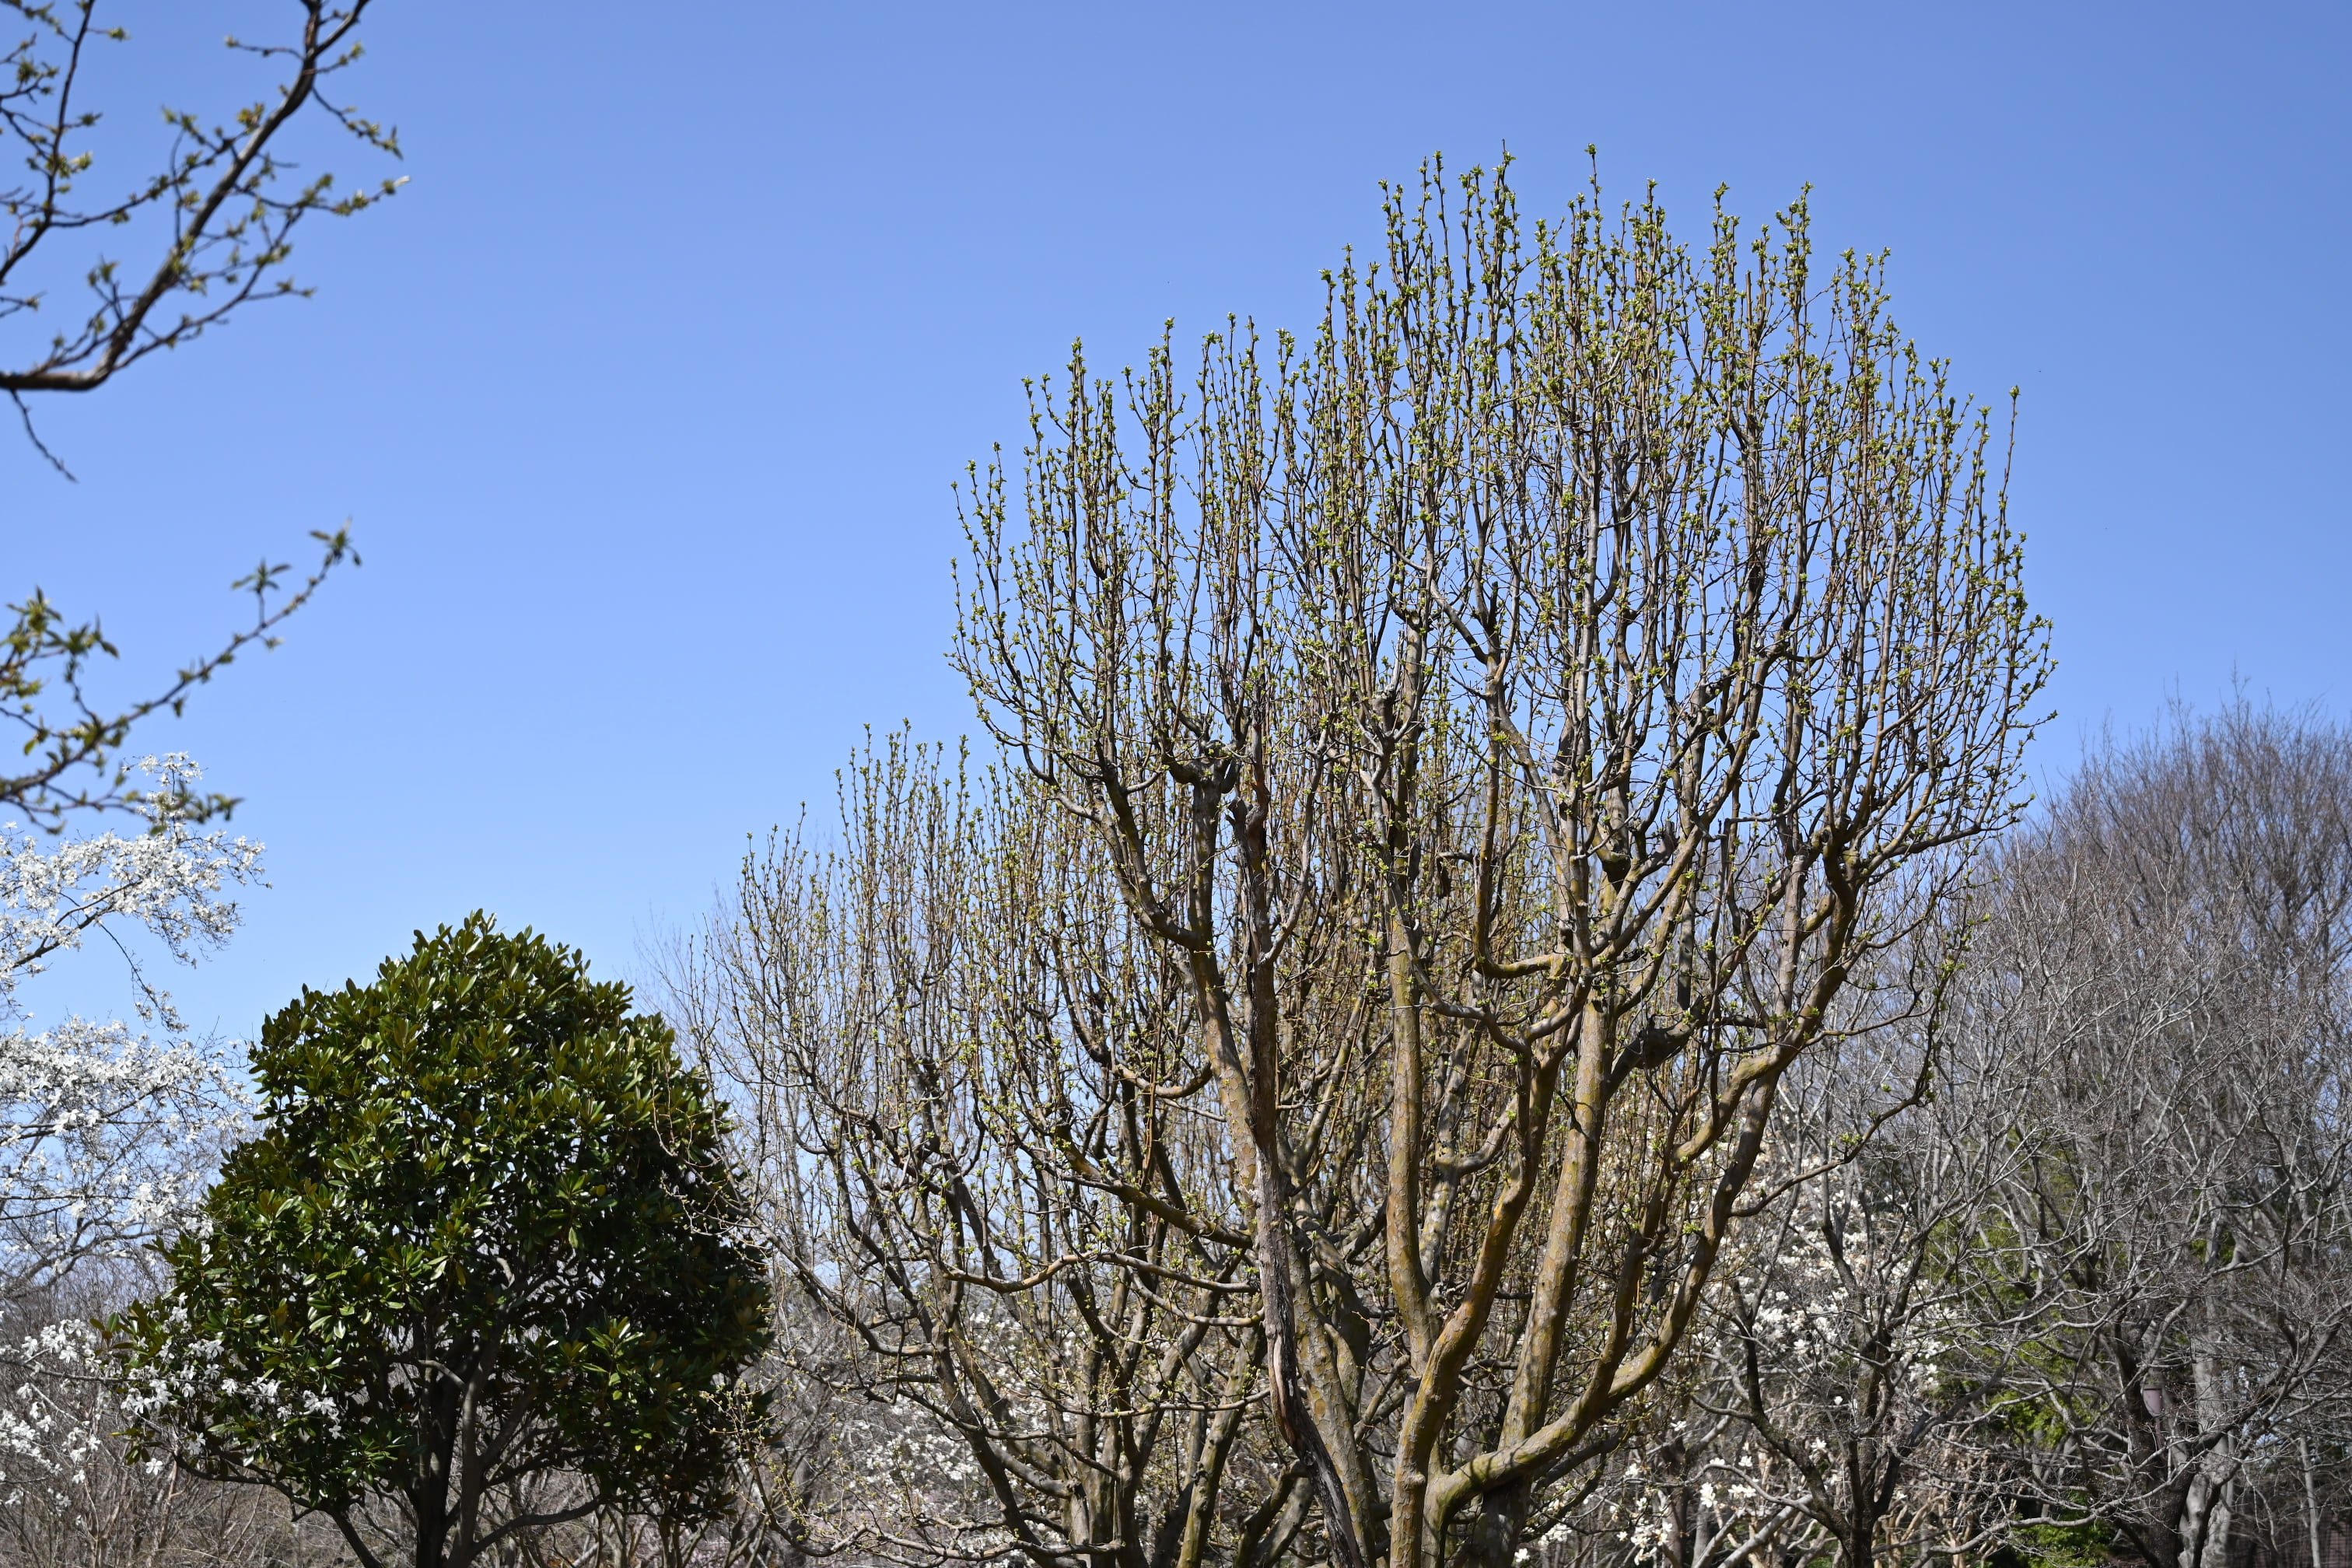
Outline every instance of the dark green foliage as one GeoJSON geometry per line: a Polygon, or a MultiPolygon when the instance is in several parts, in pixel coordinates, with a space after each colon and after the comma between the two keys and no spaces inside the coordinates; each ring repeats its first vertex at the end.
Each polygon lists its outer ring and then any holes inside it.
{"type": "Polygon", "coordinates": [[[2026,1523],[2014,1528],[2015,1554],[2032,1568],[2102,1568],[2116,1560],[2116,1532],[2106,1523],[2095,1520],[2074,1523],[2026,1523]]]}
{"type": "Polygon", "coordinates": [[[383,965],[373,985],[304,994],[268,1021],[253,1061],[267,1131],[231,1153],[198,1227],[167,1248],[173,1288],[119,1325],[155,1392],[147,1440],[175,1439],[201,1468],[278,1488],[299,1507],[328,1512],[371,1564],[391,1539],[412,1544],[419,1568],[460,1568],[508,1534],[614,1503],[692,1516],[721,1505],[732,1447],[762,1412],[731,1384],[769,1338],[764,1260],[742,1239],[743,1199],[722,1147],[725,1119],[703,1079],[681,1067],[667,1024],[633,1011],[625,985],[591,983],[581,957],[529,932],[508,937],[479,913],[383,965]]]}

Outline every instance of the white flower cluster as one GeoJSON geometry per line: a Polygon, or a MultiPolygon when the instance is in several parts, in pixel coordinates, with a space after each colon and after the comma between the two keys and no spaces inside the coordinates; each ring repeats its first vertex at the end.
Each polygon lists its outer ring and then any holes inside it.
{"type": "MultiPolygon", "coordinates": [[[[192,961],[197,949],[224,942],[240,919],[237,904],[221,894],[231,884],[257,884],[262,871],[260,845],[219,832],[198,833],[180,805],[202,773],[187,757],[147,758],[142,765],[156,787],[138,795],[135,808],[147,821],[147,830],[131,837],[112,833],[54,843],[17,824],[0,825],[0,1009],[13,1011],[19,982],[40,972],[53,955],[79,948],[89,934],[116,921],[142,925],[176,960],[192,961]]],[[[180,1028],[166,994],[144,986],[152,1019],[172,1033],[180,1028]]]]}
{"type": "Polygon", "coordinates": [[[1752,1305],[1743,1337],[1751,1340],[1768,1376],[1777,1379],[1784,1403],[1819,1406],[1817,1414],[1838,1423],[1860,1365],[1860,1346],[1874,1344],[1871,1356],[1881,1376],[1915,1394],[1932,1385],[1956,1322],[1952,1308],[1906,1275],[1918,1240],[1889,1197],[1885,1210],[1832,1187],[1831,1200],[1844,1216],[1843,1270],[1820,1226],[1802,1226],[1779,1237],[1757,1273],[1739,1275],[1737,1289],[1752,1305]],[[1849,1287],[1848,1279],[1860,1283],[1859,1299],[1849,1287]]]}
{"type": "Polygon", "coordinates": [[[217,832],[197,833],[174,806],[199,773],[184,755],[146,761],[154,787],[141,796],[150,831],[129,838],[113,833],[53,845],[16,825],[0,826],[0,1300],[90,1256],[133,1247],[186,1213],[221,1133],[242,1119],[243,1098],[216,1054],[189,1042],[167,994],[149,984],[132,959],[143,1022],[163,1038],[135,1032],[129,1024],[73,1018],[43,1032],[27,1028],[18,988],[56,957],[113,926],[142,926],[176,959],[192,963],[197,947],[218,944],[235,928],[239,911],[224,889],[259,879],[260,847],[217,832]]]}
{"type": "Polygon", "coordinates": [[[887,1482],[904,1489],[917,1489],[937,1485],[954,1487],[978,1480],[981,1473],[966,1441],[928,1412],[907,1403],[888,1407],[883,1420],[853,1419],[848,1425],[859,1469],[868,1480],[887,1482]]]}
{"type": "MultiPolygon", "coordinates": [[[[184,963],[228,937],[240,917],[229,889],[259,882],[261,847],[188,822],[182,806],[200,772],[184,755],[146,759],[151,787],[135,797],[147,831],[53,841],[17,824],[0,824],[0,1309],[23,1324],[41,1292],[88,1261],[125,1256],[192,1215],[223,1141],[247,1116],[247,1100],[222,1051],[191,1041],[168,994],[150,983],[125,938],[137,927],[184,963]],[[36,1031],[20,998],[22,984],[95,936],[108,936],[131,965],[141,1026],[77,1017],[36,1031]]],[[[0,1349],[0,1363],[13,1369],[0,1384],[0,1499],[31,1486],[79,1484],[80,1464],[147,1394],[114,1377],[93,1329],[69,1320],[36,1327],[0,1349]]]]}
{"type": "Polygon", "coordinates": [[[83,1322],[53,1321],[2,1352],[12,1366],[8,1401],[0,1406],[0,1506],[20,1507],[32,1489],[46,1490],[53,1506],[66,1502],[62,1488],[82,1482],[84,1466],[103,1444],[105,1433],[100,1350],[95,1331],[83,1322]]]}
{"type": "MultiPolygon", "coordinates": [[[[1718,1543],[1750,1533],[1780,1501],[1769,1479],[1769,1458],[1760,1466],[1756,1453],[1734,1446],[1715,1454],[1685,1458],[1680,1468],[1659,1468],[1637,1456],[1602,1489],[1608,1500],[1606,1517],[1617,1526],[1614,1539],[1629,1546],[1634,1561],[1657,1561],[1666,1554],[1675,1531],[1694,1529],[1701,1540],[1718,1543]],[[1677,1518],[1677,1510],[1686,1500],[1696,1503],[1695,1517],[1677,1518]]],[[[1565,1520],[1537,1539],[1538,1550],[1566,1542],[1570,1530],[1565,1520]]],[[[1697,1551],[1691,1560],[1704,1560],[1707,1553],[1697,1551]]]]}

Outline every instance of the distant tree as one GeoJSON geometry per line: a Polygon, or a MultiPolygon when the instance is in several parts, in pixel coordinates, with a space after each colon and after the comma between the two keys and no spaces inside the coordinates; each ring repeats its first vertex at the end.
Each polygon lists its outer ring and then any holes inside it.
{"type": "Polygon", "coordinates": [[[726,1119],[701,1077],[680,1065],[667,1025],[632,1010],[625,985],[591,983],[582,958],[530,932],[508,937],[479,913],[382,965],[374,984],[304,994],[268,1021],[253,1061],[267,1131],[233,1151],[196,1226],[164,1249],[171,1286],[120,1320],[135,1367],[151,1384],[141,1437],[205,1475],[274,1487],[301,1510],[327,1514],[367,1568],[405,1554],[420,1568],[461,1568],[520,1533],[620,1505],[687,1519],[720,1506],[738,1438],[761,1418],[761,1401],[735,1391],[736,1375],[768,1342],[769,1293],[762,1257],[740,1238],[745,1205],[723,1148],[726,1119]]]}
{"type": "Polygon", "coordinates": [[[2352,732],[2242,703],[2092,756],[2036,826],[2003,849],[1992,915],[1960,984],[1954,1039],[1962,1065],[2003,1097],[2004,1176],[1957,1260],[1975,1299],[1963,1344],[1995,1390],[1979,1436],[2003,1466],[2009,1487],[2054,1525],[2095,1525],[2151,1568],[2219,1568],[2258,1524],[2300,1558],[2321,1525],[2315,1492],[2345,1445],[2352,1387],[2344,1372],[2352,1320],[2352,732]]]}

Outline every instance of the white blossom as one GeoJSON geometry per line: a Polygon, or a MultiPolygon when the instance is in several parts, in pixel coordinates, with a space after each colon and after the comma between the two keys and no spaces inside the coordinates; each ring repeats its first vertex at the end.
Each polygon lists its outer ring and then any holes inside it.
{"type": "Polygon", "coordinates": [[[15,823],[0,823],[0,1312],[12,1326],[0,1348],[0,1504],[31,1486],[65,1487],[110,1432],[158,1394],[121,1384],[84,1321],[39,1322],[36,1300],[79,1263],[123,1256],[192,1217],[221,1142],[247,1116],[247,1101],[222,1046],[192,1041],[167,993],[151,983],[128,939],[140,930],[182,963],[226,940],[240,917],[229,889],[259,882],[261,846],[189,823],[182,805],[199,770],[177,754],[143,763],[152,785],[134,798],[147,830],[55,841],[15,823]],[[73,1017],[37,1030],[20,995],[22,984],[95,937],[107,938],[131,966],[138,1022],[73,1017]]]}

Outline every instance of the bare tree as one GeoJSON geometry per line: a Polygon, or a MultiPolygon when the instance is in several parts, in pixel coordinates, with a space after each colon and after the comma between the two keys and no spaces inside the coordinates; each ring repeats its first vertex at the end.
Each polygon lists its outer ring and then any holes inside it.
{"type": "Polygon", "coordinates": [[[2343,1264],[2352,1128],[2347,1125],[2346,959],[2352,951],[2352,737],[2237,702],[2216,716],[2094,755],[2041,822],[2001,857],[2000,901],[1969,977],[1956,1037],[2000,1067],[2010,1106],[2008,1177],[1960,1256],[1973,1269],[1981,1374],[2000,1390],[1984,1427],[2011,1462],[2013,1482],[2049,1519],[2094,1521],[2151,1565],[2212,1568],[2230,1549],[2233,1516],[2263,1470],[2283,1469],[2268,1489],[2303,1491],[2294,1440],[2338,1425],[2352,1278],[2343,1264]]]}
{"type": "Polygon", "coordinates": [[[1971,1233],[2003,1174],[2013,1109],[2004,1096],[1937,1058],[1936,1029],[1896,1030],[1802,1063],[1766,1163],[1763,1199],[1727,1261],[1718,1293],[1698,1327],[1686,1421],[1640,1479],[1640,1489],[1668,1491],[1647,1506],[1665,1525],[1657,1556],[1675,1568],[1700,1568],[1706,1558],[1675,1551],[1711,1539],[1732,1556],[1808,1539],[1845,1568],[1960,1553],[2005,1538],[2007,1517],[1980,1458],[1956,1437],[1976,1412],[1969,1381],[1955,1374],[1955,1352],[1972,1331],[1969,1295],[1953,1269],[1953,1236],[1971,1233]]]}
{"type": "Polygon", "coordinates": [[[845,774],[843,846],[823,856],[789,838],[748,863],[735,900],[673,976],[673,1012],[739,1098],[751,1166],[762,1176],[773,1247],[816,1318],[788,1342],[779,1372],[802,1400],[824,1405],[835,1435],[824,1476],[804,1454],[777,1497],[799,1545],[929,1563],[1020,1554],[1045,1563],[1199,1564],[1215,1526],[1267,1557],[1299,1529],[1306,1497],[1253,1413],[1260,1390],[1260,1331],[1246,1278],[1250,1238],[1235,1212],[1205,1075],[1191,1065],[1190,994],[1154,949],[1132,940],[1095,845],[1055,833],[1021,790],[973,794],[932,754],[896,742],[845,774]]]}
{"type": "Polygon", "coordinates": [[[1506,1563],[1579,1495],[1683,1344],[1743,1214],[1784,1077],[1805,1053],[1931,1013],[1978,840],[2016,819],[2018,760],[2047,662],[2041,626],[2025,612],[1985,414],[1961,402],[1890,325],[1874,262],[1813,275],[1802,205],[1752,239],[1721,211],[1701,255],[1675,245],[1654,203],[1607,217],[1596,192],[1528,236],[1501,175],[1447,183],[1391,198],[1384,258],[1339,271],[1312,339],[1213,335],[1188,403],[1167,343],[1120,387],[1073,363],[1066,394],[1039,393],[1024,478],[975,472],[959,658],[1007,765],[972,784],[886,756],[852,773],[842,848],[821,858],[793,837],[753,862],[678,986],[687,1026],[740,1097],[783,1258],[848,1343],[826,1353],[843,1391],[881,1413],[855,1440],[874,1472],[844,1499],[866,1550],[925,1560],[1024,1555],[1041,1563],[1506,1563]]]}
{"type": "Polygon", "coordinates": [[[1018,499],[1001,468],[976,475],[960,658],[989,725],[1062,831],[1099,845],[1121,915],[1191,992],[1183,1066],[1215,1089],[1231,1190],[1180,1224],[1248,1236],[1274,1426],[1313,1478],[1328,1554],[1340,1565],[1436,1562],[1452,1533],[1480,1563],[1507,1564],[1538,1495],[1587,1463],[1610,1416],[1664,1371],[1698,1310],[1790,1064],[1822,1040],[1910,1013],[1901,986],[1862,1000],[1848,984],[1964,885],[1969,844],[2013,819],[2016,762],[2045,665],[2040,626],[2026,615],[1985,425],[1888,324],[1877,268],[1862,259],[1814,275],[1802,204],[1751,240],[1724,214],[1699,256],[1676,246],[1654,204],[1607,219],[1596,194],[1528,236],[1504,178],[1395,194],[1382,262],[1333,274],[1326,319],[1308,341],[1212,336],[1189,406],[1166,346],[1119,392],[1074,358],[1066,394],[1041,397],[1018,499]]]}

